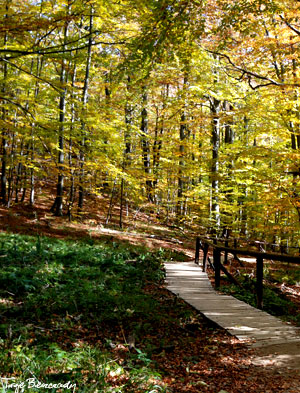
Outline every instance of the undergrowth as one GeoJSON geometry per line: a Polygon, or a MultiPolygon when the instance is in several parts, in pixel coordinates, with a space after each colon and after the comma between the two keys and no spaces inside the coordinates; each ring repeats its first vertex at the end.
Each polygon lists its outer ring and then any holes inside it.
{"type": "MultiPolygon", "coordinates": [[[[290,321],[294,322],[300,326],[300,316],[296,306],[293,302],[288,299],[275,288],[269,287],[271,286],[264,285],[263,296],[263,310],[275,316],[282,318],[283,320],[290,321]]],[[[224,293],[232,295],[238,299],[243,301],[255,307],[257,306],[256,287],[256,279],[249,279],[248,274],[242,274],[238,279],[241,286],[239,286],[232,284],[228,285],[224,285],[220,287],[220,291],[224,293]]]]}
{"type": "MultiPolygon", "coordinates": [[[[160,319],[160,312],[158,302],[143,290],[148,283],[159,283],[163,277],[162,260],[174,257],[161,250],[153,254],[146,249],[115,243],[96,243],[90,237],[81,241],[59,240],[43,237],[34,237],[2,233],[0,237],[0,368],[2,378],[11,378],[10,383],[21,383],[29,378],[46,383],[55,383],[69,381],[76,385],[76,392],[166,392],[167,388],[160,381],[160,376],[155,370],[147,353],[137,347],[130,352],[128,335],[132,334],[138,336],[142,328],[148,330],[141,321],[160,319]],[[122,361],[113,354],[121,342],[127,354],[122,361]],[[118,379],[118,383],[113,383],[114,379],[118,379]]],[[[2,392],[15,392],[15,387],[7,388],[2,380],[2,392]]],[[[38,388],[31,388],[29,392],[42,391],[38,388]]],[[[54,389],[46,389],[50,393],[58,390],[54,389]]]]}

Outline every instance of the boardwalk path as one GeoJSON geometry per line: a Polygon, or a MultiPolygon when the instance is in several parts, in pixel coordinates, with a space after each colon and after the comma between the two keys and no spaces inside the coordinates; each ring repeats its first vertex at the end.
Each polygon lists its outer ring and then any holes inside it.
{"type": "Polygon", "coordinates": [[[173,263],[165,263],[167,288],[198,310],[208,318],[241,340],[246,342],[252,347],[259,348],[261,353],[265,356],[265,364],[269,363],[281,365],[288,365],[292,362],[295,367],[300,369],[300,329],[287,324],[263,311],[261,311],[231,296],[219,294],[212,287],[206,273],[202,272],[201,268],[192,262],[185,262],[181,263],[175,262],[173,263]]]}

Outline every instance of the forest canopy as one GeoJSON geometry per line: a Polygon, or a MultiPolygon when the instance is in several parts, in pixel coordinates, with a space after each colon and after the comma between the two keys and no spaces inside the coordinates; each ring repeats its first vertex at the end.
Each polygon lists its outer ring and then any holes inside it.
{"type": "Polygon", "coordinates": [[[0,36],[1,202],[5,205],[27,202],[34,206],[41,190],[55,194],[51,211],[56,215],[67,215],[71,218],[84,212],[86,199],[92,196],[114,193],[119,197],[121,224],[124,206],[150,208],[164,221],[174,220],[197,229],[220,232],[225,228],[245,236],[298,247],[300,214],[300,145],[299,74],[300,2],[272,0],[121,0],[112,2],[105,0],[1,0],[0,36]]]}

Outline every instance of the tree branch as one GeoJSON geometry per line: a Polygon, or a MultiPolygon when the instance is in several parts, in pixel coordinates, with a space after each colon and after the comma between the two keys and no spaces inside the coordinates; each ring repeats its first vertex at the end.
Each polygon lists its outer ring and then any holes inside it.
{"type": "MultiPolygon", "coordinates": [[[[18,108],[22,110],[26,116],[30,116],[32,120],[30,121],[32,122],[36,122],[35,116],[25,107],[9,98],[8,97],[0,96],[0,100],[4,100],[14,105],[18,108]]],[[[45,149],[50,155],[52,159],[56,166],[57,166],[56,160],[55,159],[51,151],[43,140],[41,136],[37,134],[36,135],[44,147],[45,149]]],[[[37,122],[37,126],[44,130],[48,132],[50,131],[50,129],[42,125],[37,122]]]]}
{"type": "Polygon", "coordinates": [[[28,109],[17,102],[16,102],[9,98],[5,96],[0,96],[0,100],[6,101],[12,104],[20,109],[27,115],[30,115],[34,120],[34,117],[28,109]]]}
{"type": "Polygon", "coordinates": [[[280,15],[280,19],[293,31],[298,35],[300,36],[300,30],[299,30],[295,27],[290,24],[282,15],[280,15]]]}
{"type": "MultiPolygon", "coordinates": [[[[16,54],[16,56],[11,56],[7,58],[10,59],[16,58],[22,56],[26,56],[38,54],[39,55],[44,55],[57,54],[76,51],[77,50],[85,49],[89,46],[88,42],[87,44],[81,46],[68,49],[54,50],[52,50],[52,48],[53,47],[36,50],[30,51],[26,50],[8,49],[0,49],[0,53],[9,54],[16,54]]],[[[126,43],[125,39],[124,41],[109,42],[101,41],[93,42],[92,45],[94,46],[102,44],[103,45],[122,45],[126,43]]],[[[0,62],[4,60],[3,56],[0,60],[0,62]]]]}
{"type": "Polygon", "coordinates": [[[4,58],[2,58],[2,62],[3,61],[7,63],[11,66],[19,70],[20,71],[25,73],[47,84],[53,88],[55,90],[60,93],[61,91],[60,89],[50,82],[38,76],[31,73],[31,72],[24,69],[20,67],[15,64],[4,58]]]}
{"type": "Polygon", "coordinates": [[[244,75],[268,82],[269,83],[265,84],[254,86],[251,85],[251,79],[248,78],[248,82],[251,88],[254,89],[271,85],[280,86],[291,86],[300,87],[300,83],[289,83],[291,84],[283,83],[279,82],[271,78],[246,69],[235,64],[227,54],[209,50],[206,49],[207,52],[217,55],[226,59],[231,66],[236,70],[240,72],[244,75]]]}

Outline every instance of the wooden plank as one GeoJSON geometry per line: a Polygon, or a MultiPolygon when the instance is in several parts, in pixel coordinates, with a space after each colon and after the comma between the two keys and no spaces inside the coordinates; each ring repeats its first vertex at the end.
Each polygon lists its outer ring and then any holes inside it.
{"type": "Polygon", "coordinates": [[[265,347],[276,344],[285,343],[291,343],[300,344],[300,329],[291,325],[288,325],[276,318],[241,301],[230,296],[217,294],[212,288],[206,273],[202,272],[200,267],[193,262],[177,262],[165,263],[167,275],[167,281],[172,281],[167,283],[167,288],[176,295],[180,297],[195,308],[204,314],[208,318],[224,328],[239,339],[248,341],[251,346],[260,347],[265,347]]]}

